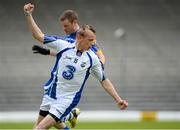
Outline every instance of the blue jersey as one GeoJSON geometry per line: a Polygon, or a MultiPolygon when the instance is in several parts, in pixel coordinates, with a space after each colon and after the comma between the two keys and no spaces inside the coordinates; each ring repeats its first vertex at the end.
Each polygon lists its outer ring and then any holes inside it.
{"type": "Polygon", "coordinates": [[[70,34],[65,36],[65,39],[74,39],[75,41],[76,37],[76,32],[70,34]]]}

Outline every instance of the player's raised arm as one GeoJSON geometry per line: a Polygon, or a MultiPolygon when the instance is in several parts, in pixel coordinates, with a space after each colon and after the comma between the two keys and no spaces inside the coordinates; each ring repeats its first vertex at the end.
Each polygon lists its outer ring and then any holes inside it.
{"type": "Polygon", "coordinates": [[[118,94],[113,85],[109,79],[104,79],[106,80],[101,81],[101,84],[106,91],[107,92],[113,97],[116,102],[118,106],[118,108],[119,106],[121,110],[122,108],[122,110],[127,108],[128,104],[128,102],[122,99],[118,94]]]}
{"type": "Polygon", "coordinates": [[[44,42],[44,33],[42,33],[42,32],[38,26],[37,25],[35,21],[34,20],[33,15],[32,17],[32,13],[34,10],[34,5],[30,3],[26,4],[24,6],[24,11],[27,21],[28,26],[31,32],[33,37],[42,43],[44,42]]]}

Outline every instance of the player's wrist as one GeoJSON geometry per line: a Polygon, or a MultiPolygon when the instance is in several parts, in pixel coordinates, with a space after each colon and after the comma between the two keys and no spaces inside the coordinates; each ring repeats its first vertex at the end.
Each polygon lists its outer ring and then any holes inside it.
{"type": "Polygon", "coordinates": [[[122,99],[116,102],[118,106],[119,105],[122,104],[123,100],[122,99]]]}
{"type": "Polygon", "coordinates": [[[51,54],[50,49],[47,49],[46,54],[46,55],[50,55],[51,54]]]}
{"type": "Polygon", "coordinates": [[[27,18],[27,16],[31,16],[32,14],[32,13],[25,11],[24,10],[24,14],[27,18]]]}
{"type": "Polygon", "coordinates": [[[118,105],[122,104],[124,100],[120,97],[116,100],[116,104],[118,105]]]}

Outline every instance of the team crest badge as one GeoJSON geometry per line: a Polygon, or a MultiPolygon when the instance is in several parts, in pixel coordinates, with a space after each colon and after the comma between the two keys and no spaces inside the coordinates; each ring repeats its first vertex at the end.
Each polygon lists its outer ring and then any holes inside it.
{"type": "Polygon", "coordinates": [[[82,62],[80,66],[82,67],[82,68],[86,66],[86,62],[82,62]]]}

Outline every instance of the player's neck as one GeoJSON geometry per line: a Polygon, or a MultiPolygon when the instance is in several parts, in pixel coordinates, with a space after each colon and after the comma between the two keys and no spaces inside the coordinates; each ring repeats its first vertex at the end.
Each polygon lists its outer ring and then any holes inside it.
{"type": "Polygon", "coordinates": [[[79,24],[76,24],[74,27],[74,32],[77,32],[78,31],[80,27],[79,24]]]}
{"type": "Polygon", "coordinates": [[[81,46],[80,46],[78,42],[77,41],[76,46],[77,51],[82,52],[84,51],[81,46]]]}

